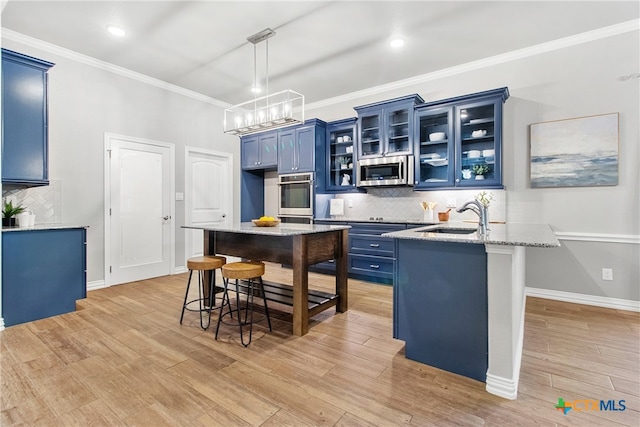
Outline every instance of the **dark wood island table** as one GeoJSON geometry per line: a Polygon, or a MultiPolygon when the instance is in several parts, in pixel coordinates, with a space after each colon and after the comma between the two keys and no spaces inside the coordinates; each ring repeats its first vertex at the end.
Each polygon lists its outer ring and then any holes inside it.
{"type": "Polygon", "coordinates": [[[293,286],[265,281],[265,293],[268,299],[293,306],[293,335],[301,336],[308,332],[309,318],[333,306],[337,307],[335,312],[346,312],[348,307],[347,270],[348,236],[349,226],[339,225],[293,224],[280,224],[274,227],[258,227],[249,222],[230,225],[206,224],[194,226],[184,226],[182,228],[204,230],[204,255],[225,255],[260,261],[266,261],[292,266],[292,280],[293,286]],[[336,265],[335,294],[309,289],[308,266],[333,259],[336,265]]]}

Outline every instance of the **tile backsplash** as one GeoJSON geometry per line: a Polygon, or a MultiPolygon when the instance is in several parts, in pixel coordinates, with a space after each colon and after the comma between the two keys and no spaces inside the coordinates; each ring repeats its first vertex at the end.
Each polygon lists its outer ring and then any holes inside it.
{"type": "Polygon", "coordinates": [[[13,205],[20,204],[36,215],[35,224],[58,224],[62,223],[62,180],[51,180],[48,186],[26,188],[26,189],[3,189],[2,195],[4,200],[14,200],[13,205]]]}
{"type": "MultiPolygon", "coordinates": [[[[420,205],[422,201],[436,202],[437,204],[434,210],[434,217],[437,222],[437,212],[447,211],[447,203],[453,200],[459,209],[465,202],[474,198],[482,189],[446,191],[415,191],[409,187],[391,187],[389,188],[369,188],[366,193],[353,193],[337,195],[334,197],[345,199],[343,219],[360,219],[372,217],[381,217],[385,219],[402,220],[423,220],[424,212],[420,205]]],[[[489,210],[489,217],[491,221],[506,221],[506,190],[484,190],[493,194],[494,199],[491,203],[489,210]]],[[[450,221],[467,220],[478,221],[477,215],[472,212],[457,213],[453,207],[450,213],[450,221]]]]}

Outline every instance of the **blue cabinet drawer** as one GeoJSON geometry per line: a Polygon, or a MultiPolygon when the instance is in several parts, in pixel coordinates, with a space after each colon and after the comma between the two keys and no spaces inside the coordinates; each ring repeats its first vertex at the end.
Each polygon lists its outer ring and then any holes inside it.
{"type": "Polygon", "coordinates": [[[367,235],[349,235],[349,253],[390,257],[394,257],[394,240],[392,239],[382,237],[367,235]]]}
{"type": "Polygon", "coordinates": [[[393,279],[394,262],[396,261],[392,258],[386,258],[373,256],[359,255],[349,255],[349,273],[368,275],[389,279],[393,279]]]}
{"type": "Polygon", "coordinates": [[[350,222],[349,225],[353,226],[349,231],[350,235],[379,235],[390,232],[398,231],[406,229],[406,224],[389,224],[367,223],[354,223],[350,222]]]}

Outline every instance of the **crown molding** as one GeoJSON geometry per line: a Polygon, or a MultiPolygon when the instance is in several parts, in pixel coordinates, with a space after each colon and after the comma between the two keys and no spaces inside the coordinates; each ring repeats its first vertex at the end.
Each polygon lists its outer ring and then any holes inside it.
{"type": "Polygon", "coordinates": [[[411,86],[493,66],[566,48],[638,30],[640,29],[640,18],[570,36],[521,49],[489,57],[463,64],[389,83],[307,104],[305,109],[310,110],[325,107],[344,102],[356,100],[361,98],[411,86]]]}
{"type": "Polygon", "coordinates": [[[96,68],[132,79],[137,81],[182,95],[203,102],[211,104],[224,109],[232,105],[202,94],[131,70],[76,52],[42,40],[31,37],[27,35],[2,27],[2,38],[13,41],[38,49],[96,68]]]}

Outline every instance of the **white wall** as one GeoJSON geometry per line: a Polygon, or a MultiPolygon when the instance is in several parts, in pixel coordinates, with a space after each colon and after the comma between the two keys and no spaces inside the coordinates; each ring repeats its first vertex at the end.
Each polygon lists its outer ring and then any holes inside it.
{"type": "MultiPolygon", "coordinates": [[[[184,146],[190,146],[231,153],[239,160],[239,137],[225,135],[222,129],[223,109],[218,106],[120,75],[56,54],[11,40],[2,39],[3,47],[56,63],[49,73],[49,157],[50,179],[62,184],[62,223],[88,227],[87,262],[87,282],[98,282],[104,280],[104,133],[108,132],[170,143],[176,146],[176,192],[184,192],[184,146]]],[[[176,215],[174,223],[176,228],[176,268],[184,266],[184,232],[180,227],[184,222],[184,201],[176,201],[176,215]]],[[[234,172],[234,212],[239,216],[239,168],[234,172]]]]}
{"type": "MultiPolygon", "coordinates": [[[[402,87],[358,97],[331,104],[325,102],[312,105],[306,115],[328,121],[354,116],[353,107],[418,92],[427,101],[440,99],[508,86],[511,95],[504,107],[503,152],[506,193],[506,220],[514,222],[541,222],[550,224],[561,235],[562,249],[535,249],[527,251],[527,286],[536,288],[636,301],[640,300],[639,247],[640,222],[639,169],[640,115],[639,78],[621,81],[618,77],[638,73],[640,45],[637,26],[635,31],[593,40],[529,55],[515,55],[510,59],[466,71],[455,70],[402,87]],[[607,113],[620,112],[619,169],[619,184],[614,187],[598,187],[533,189],[529,187],[529,125],[533,123],[607,113]],[[601,270],[604,266],[614,268],[614,281],[602,282],[601,270]],[[574,238],[574,232],[581,241],[567,240],[563,236],[574,238]]],[[[424,199],[430,199],[429,192],[424,192],[424,199]]]]}

